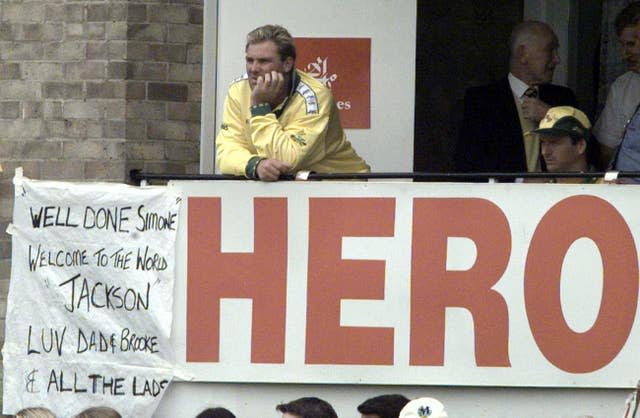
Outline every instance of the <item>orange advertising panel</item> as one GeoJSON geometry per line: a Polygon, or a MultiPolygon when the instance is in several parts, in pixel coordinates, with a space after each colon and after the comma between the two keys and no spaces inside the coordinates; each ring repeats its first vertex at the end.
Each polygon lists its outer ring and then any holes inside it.
{"type": "Polygon", "coordinates": [[[370,78],[371,56],[371,38],[295,38],[297,53],[296,65],[299,70],[305,71],[331,89],[340,112],[341,121],[344,128],[359,129],[370,129],[370,78]]]}
{"type": "Polygon", "coordinates": [[[186,256],[184,285],[186,305],[177,308],[187,332],[177,334],[179,360],[200,381],[478,385],[492,386],[635,387],[639,365],[638,254],[636,243],[640,229],[636,202],[627,186],[553,187],[546,185],[485,185],[392,183],[281,183],[233,182],[179,182],[187,207],[180,222],[187,234],[176,254],[186,256]]]}

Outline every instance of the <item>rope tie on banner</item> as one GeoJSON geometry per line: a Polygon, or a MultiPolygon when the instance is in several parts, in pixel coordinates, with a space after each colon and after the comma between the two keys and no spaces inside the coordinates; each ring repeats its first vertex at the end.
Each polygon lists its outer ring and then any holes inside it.
{"type": "Polygon", "coordinates": [[[609,171],[605,173],[604,177],[604,181],[609,182],[613,182],[617,180],[619,172],[617,171],[609,171]]]}
{"type": "Polygon", "coordinates": [[[298,181],[307,181],[309,177],[309,175],[313,173],[312,171],[300,171],[295,174],[295,180],[298,181]]]}

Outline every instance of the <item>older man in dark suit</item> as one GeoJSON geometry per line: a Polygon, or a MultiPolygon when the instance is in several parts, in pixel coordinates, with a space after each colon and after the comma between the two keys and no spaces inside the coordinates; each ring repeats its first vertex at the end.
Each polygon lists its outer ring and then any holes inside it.
{"type": "Polygon", "coordinates": [[[497,82],[487,85],[468,89],[465,95],[464,115],[455,156],[456,170],[460,172],[523,172],[541,171],[540,147],[537,135],[531,133],[550,107],[565,105],[577,107],[575,96],[571,90],[565,87],[550,84],[555,68],[559,63],[557,36],[547,24],[535,21],[525,21],[515,26],[510,39],[510,71],[508,75],[497,82]]]}

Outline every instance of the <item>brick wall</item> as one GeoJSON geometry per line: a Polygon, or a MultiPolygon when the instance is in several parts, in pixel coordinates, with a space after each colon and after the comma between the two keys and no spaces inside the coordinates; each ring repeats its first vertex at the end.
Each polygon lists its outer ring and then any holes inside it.
{"type": "Polygon", "coordinates": [[[11,241],[5,230],[12,217],[13,197],[12,179],[15,167],[22,166],[27,177],[47,180],[127,181],[129,170],[135,168],[158,173],[198,173],[199,155],[203,0],[155,1],[133,0],[129,1],[103,0],[83,1],[61,0],[0,0],[0,163],[5,171],[0,177],[0,341],[4,341],[4,321],[10,274],[11,241]]]}

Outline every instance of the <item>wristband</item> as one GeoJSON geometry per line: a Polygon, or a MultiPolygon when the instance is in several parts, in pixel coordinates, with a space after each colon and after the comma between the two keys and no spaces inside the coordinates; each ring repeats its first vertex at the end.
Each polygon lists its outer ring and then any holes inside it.
{"type": "Polygon", "coordinates": [[[259,103],[261,104],[253,105],[250,109],[252,118],[253,117],[258,116],[262,116],[266,115],[272,111],[271,106],[269,103],[259,103]]]}
{"type": "Polygon", "coordinates": [[[245,168],[245,175],[247,178],[254,179],[260,179],[257,175],[257,167],[260,161],[261,161],[265,158],[263,158],[259,156],[253,156],[248,162],[245,168]]]}

